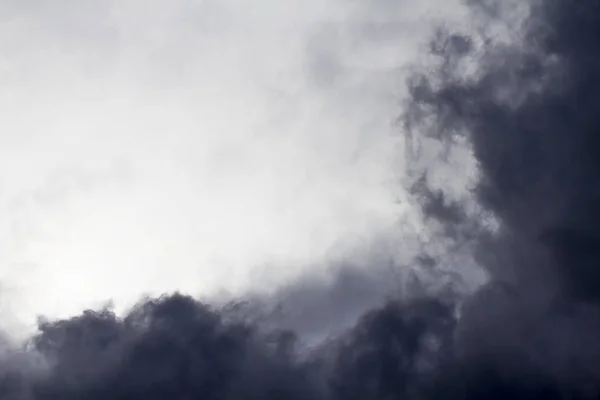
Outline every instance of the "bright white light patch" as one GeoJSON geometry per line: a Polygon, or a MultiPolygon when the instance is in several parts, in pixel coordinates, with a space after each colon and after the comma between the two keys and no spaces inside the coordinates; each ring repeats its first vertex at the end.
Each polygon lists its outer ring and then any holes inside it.
{"type": "Polygon", "coordinates": [[[36,315],[67,316],[112,299],[120,310],[144,295],[177,290],[201,295],[268,287],[291,279],[313,263],[327,259],[331,247],[389,230],[403,210],[397,203],[395,159],[398,143],[392,123],[398,112],[396,100],[402,79],[399,69],[414,53],[416,36],[426,33],[421,5],[390,2],[298,1],[158,1],[53,2],[51,7],[38,2],[4,2],[0,7],[0,200],[2,224],[0,248],[1,301],[5,324],[33,322],[36,315]]]}

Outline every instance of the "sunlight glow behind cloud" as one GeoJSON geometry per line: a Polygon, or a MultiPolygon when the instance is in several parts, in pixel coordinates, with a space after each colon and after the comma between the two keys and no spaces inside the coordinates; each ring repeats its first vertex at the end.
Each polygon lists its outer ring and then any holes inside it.
{"type": "MultiPolygon", "coordinates": [[[[332,256],[332,252],[390,230],[407,211],[397,200],[402,194],[397,187],[399,138],[393,135],[403,75],[400,69],[413,57],[440,5],[435,2],[267,1],[62,1],[49,3],[36,1],[4,1],[0,7],[0,170],[0,268],[2,311],[19,322],[32,323],[35,315],[65,316],[113,298],[118,307],[128,306],[143,294],[178,290],[201,295],[266,288],[286,281],[332,256]]],[[[437,13],[459,17],[462,9],[450,4],[437,13]]]]}

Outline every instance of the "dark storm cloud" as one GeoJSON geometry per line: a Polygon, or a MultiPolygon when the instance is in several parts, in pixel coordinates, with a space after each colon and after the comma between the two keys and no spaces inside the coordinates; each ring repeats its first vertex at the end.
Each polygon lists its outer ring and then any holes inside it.
{"type": "MultiPolygon", "coordinates": [[[[468,39],[453,36],[441,38],[437,46],[444,57],[443,73],[445,80],[437,87],[428,76],[417,76],[411,87],[413,95],[413,117],[418,111],[435,115],[435,127],[421,133],[440,140],[449,145],[460,136],[467,137],[478,163],[480,176],[475,191],[479,204],[501,221],[500,241],[509,246],[508,241],[527,242],[540,249],[538,257],[544,255],[552,257],[549,268],[560,274],[562,284],[571,284],[572,296],[581,297],[585,286],[588,296],[598,295],[599,277],[594,268],[587,268],[595,257],[593,244],[598,238],[597,217],[600,191],[595,184],[600,162],[597,152],[600,141],[597,134],[599,121],[595,119],[598,109],[596,84],[600,75],[593,45],[598,35],[596,4],[592,2],[578,2],[576,6],[556,1],[546,1],[537,5],[524,30],[522,42],[509,47],[487,48],[479,63],[482,69],[474,77],[462,76],[459,59],[468,56],[468,39]]],[[[549,263],[546,258],[532,263],[533,253],[518,255],[517,251],[509,253],[518,258],[511,266],[493,267],[486,263],[497,276],[510,272],[521,278],[527,273],[549,263]]],[[[446,207],[445,218],[454,223],[459,216],[451,207],[446,207]]]]}
{"type": "MultiPolygon", "coordinates": [[[[478,224],[475,248],[478,263],[490,272],[491,282],[466,302],[457,334],[455,350],[465,370],[454,381],[463,381],[462,396],[484,398],[594,398],[599,395],[600,345],[596,339],[599,335],[600,246],[600,191],[596,180],[600,169],[600,120],[598,116],[600,89],[600,61],[595,55],[600,32],[600,4],[596,1],[573,2],[549,0],[533,2],[531,13],[517,36],[519,40],[510,44],[488,37],[485,25],[492,26],[514,11],[506,3],[491,1],[470,1],[479,18],[480,35],[468,37],[441,33],[431,46],[441,61],[435,74],[416,74],[410,84],[411,97],[407,119],[415,141],[434,140],[443,143],[446,150],[468,143],[477,162],[479,176],[473,192],[483,214],[492,214],[497,225],[494,229],[478,224]]],[[[464,225],[472,232],[473,221],[459,204],[429,195],[424,203],[426,213],[454,227],[450,232],[458,243],[465,238],[455,232],[464,225]]]]}
{"type": "MultiPolygon", "coordinates": [[[[431,45],[440,62],[435,70],[414,75],[409,85],[411,94],[405,117],[414,141],[440,141],[448,151],[454,146],[470,145],[480,172],[473,191],[478,208],[432,186],[425,171],[414,188],[426,216],[443,228],[432,231],[441,240],[453,242],[452,251],[467,241],[480,265],[490,273],[490,282],[458,307],[454,302],[434,297],[391,302],[362,316],[353,328],[315,346],[305,347],[294,329],[279,329],[242,303],[216,309],[180,294],[142,302],[122,319],[107,310],[86,312],[69,320],[40,322],[39,333],[20,351],[7,346],[1,357],[0,397],[10,399],[333,399],[592,399],[600,397],[600,271],[600,189],[597,178],[600,174],[600,59],[595,55],[600,38],[600,3],[592,0],[547,0],[534,3],[517,41],[509,44],[484,36],[491,33],[484,28],[470,38],[441,32],[431,45]],[[466,74],[466,65],[478,67],[466,74]]],[[[362,276],[349,274],[333,286],[330,299],[306,283],[290,289],[287,298],[312,297],[305,307],[310,313],[327,315],[326,301],[346,303],[345,288],[368,297],[371,284],[361,285],[362,276]]],[[[491,26],[513,14],[498,1],[471,1],[479,26],[491,26]]],[[[439,259],[425,250],[420,260],[423,267],[434,268],[439,259]]],[[[311,325],[310,314],[291,322],[311,325]]],[[[442,152],[439,165],[443,166],[449,152],[442,152]]]]}
{"type": "Polygon", "coordinates": [[[423,301],[409,305],[390,303],[381,310],[364,315],[354,330],[310,353],[296,346],[295,334],[290,331],[265,331],[254,323],[252,317],[233,307],[216,310],[179,294],[139,304],[125,319],[118,319],[110,311],[86,312],[74,319],[40,324],[40,334],[31,340],[28,356],[38,353],[48,364],[34,374],[31,364],[8,362],[0,386],[2,398],[47,399],[327,399],[379,398],[418,391],[435,369],[440,347],[445,346],[442,340],[452,326],[453,319],[447,307],[435,301],[423,301]]]}

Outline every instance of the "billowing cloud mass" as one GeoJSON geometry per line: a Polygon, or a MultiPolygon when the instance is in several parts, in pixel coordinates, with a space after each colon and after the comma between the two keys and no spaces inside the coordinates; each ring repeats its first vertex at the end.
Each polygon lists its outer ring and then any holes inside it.
{"type": "Polygon", "coordinates": [[[369,311],[330,337],[307,340],[305,324],[322,324],[329,305],[338,325],[343,325],[343,305],[351,301],[344,287],[355,293],[382,286],[376,272],[386,268],[384,257],[369,257],[372,269],[343,271],[329,284],[308,279],[282,286],[271,298],[241,297],[226,305],[199,301],[181,294],[145,299],[121,317],[104,308],[61,320],[41,320],[36,334],[22,347],[13,346],[7,338],[0,361],[0,397],[10,399],[345,399],[596,399],[600,397],[600,294],[598,209],[600,200],[597,178],[600,174],[600,118],[600,63],[595,55],[600,36],[600,5],[596,1],[536,0],[524,7],[522,3],[490,0],[470,0],[470,23],[459,32],[447,27],[436,32],[424,62],[409,75],[407,99],[398,110],[408,142],[406,161],[412,198],[421,206],[425,228],[414,266],[420,279],[401,282],[406,292],[369,311]],[[470,294],[458,289],[461,278],[446,271],[447,265],[471,259],[488,275],[488,282],[470,294]],[[304,300],[303,316],[276,309],[280,299],[304,300]],[[447,179],[462,167],[464,155],[470,155],[477,168],[467,167],[453,182],[447,179]],[[447,278],[452,282],[445,290],[434,290],[430,284],[447,278]],[[456,187],[456,181],[472,185],[468,193],[456,187]]]}

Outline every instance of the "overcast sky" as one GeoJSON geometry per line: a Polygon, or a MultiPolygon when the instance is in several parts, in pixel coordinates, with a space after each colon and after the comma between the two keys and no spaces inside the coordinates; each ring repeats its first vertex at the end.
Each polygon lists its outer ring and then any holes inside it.
{"type": "Polygon", "coordinates": [[[433,20],[459,18],[463,11],[454,1],[367,0],[54,0],[0,0],[0,298],[5,321],[32,323],[36,315],[67,316],[110,299],[123,308],[144,295],[176,290],[206,296],[225,291],[235,292],[268,288],[315,270],[380,238],[397,241],[399,220],[411,212],[395,200],[403,196],[397,182],[402,144],[393,120],[398,116],[404,68],[424,42],[433,20]]]}

